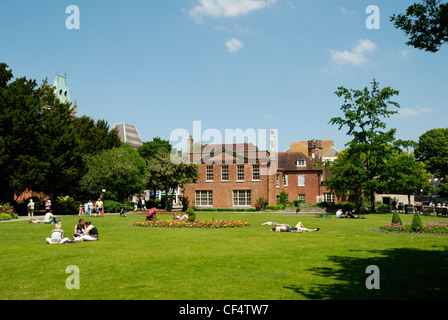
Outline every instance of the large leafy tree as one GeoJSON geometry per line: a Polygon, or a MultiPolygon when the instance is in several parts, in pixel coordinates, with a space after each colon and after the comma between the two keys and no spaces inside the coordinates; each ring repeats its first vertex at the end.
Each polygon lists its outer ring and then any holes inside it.
{"type": "MultiPolygon", "coordinates": [[[[153,157],[146,162],[146,168],[144,181],[146,186],[149,190],[164,190],[168,194],[169,189],[173,190],[180,185],[197,181],[198,177],[198,169],[197,165],[186,161],[182,161],[179,163],[175,163],[171,161],[170,153],[163,149],[157,152],[153,157]]],[[[168,196],[166,206],[168,211],[171,207],[172,199],[172,193],[169,199],[168,196]]]]}
{"type": "Polygon", "coordinates": [[[419,140],[415,149],[415,154],[416,158],[424,163],[428,171],[441,181],[440,188],[438,191],[441,195],[448,196],[448,128],[436,128],[428,131],[419,137],[419,140]]]}
{"type": "Polygon", "coordinates": [[[145,160],[141,157],[137,151],[127,144],[123,144],[122,147],[105,150],[97,154],[89,154],[86,156],[87,172],[81,180],[81,188],[90,200],[95,199],[99,197],[103,189],[106,189],[105,198],[117,201],[124,201],[130,194],[138,193],[144,189],[143,179],[145,170],[145,160]]]}
{"type": "Polygon", "coordinates": [[[142,146],[139,147],[138,151],[142,157],[146,159],[150,159],[155,157],[157,153],[162,151],[170,153],[172,149],[172,147],[168,140],[163,140],[159,137],[155,137],[152,141],[144,142],[142,146]]]}
{"type": "Polygon", "coordinates": [[[323,184],[340,194],[348,194],[348,186],[354,189],[350,192],[355,196],[357,205],[362,192],[369,198],[371,212],[375,212],[375,193],[381,189],[387,179],[387,163],[394,153],[400,151],[400,147],[407,147],[411,145],[410,141],[395,140],[396,129],[386,130],[386,123],[382,120],[398,112],[394,109],[399,108],[399,104],[390,99],[399,94],[397,90],[388,87],[380,89],[377,81],[373,79],[371,89],[365,88],[361,90],[347,89],[343,87],[339,87],[335,94],[345,100],[341,108],[344,117],[335,117],[330,120],[330,124],[338,125],[340,130],[344,127],[348,128],[347,135],[353,138],[347,144],[347,148],[342,157],[339,157],[329,169],[333,173],[333,177],[323,184]]]}
{"type": "Polygon", "coordinates": [[[407,8],[406,13],[391,16],[391,20],[396,28],[404,31],[409,38],[409,40],[406,44],[416,48],[431,52],[437,52],[444,43],[448,41],[448,2],[437,0],[423,0],[422,3],[415,3],[407,8]]]}

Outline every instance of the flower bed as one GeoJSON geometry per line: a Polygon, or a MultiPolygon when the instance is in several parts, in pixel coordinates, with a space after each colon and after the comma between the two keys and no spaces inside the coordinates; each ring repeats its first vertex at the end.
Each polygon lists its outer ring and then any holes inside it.
{"type": "Polygon", "coordinates": [[[426,223],[420,228],[419,226],[415,231],[411,223],[394,223],[396,224],[391,223],[384,226],[380,227],[381,230],[393,232],[398,232],[421,233],[444,234],[448,234],[448,227],[447,223],[441,223],[437,222],[437,223],[432,222],[430,223],[426,223]]]}
{"type": "Polygon", "coordinates": [[[18,219],[18,214],[16,214],[14,208],[8,204],[0,204],[0,220],[5,220],[18,219]]]}
{"type": "Polygon", "coordinates": [[[134,226],[143,227],[151,227],[174,228],[227,228],[244,227],[249,225],[249,223],[245,221],[218,220],[196,220],[193,222],[173,220],[158,220],[156,221],[150,221],[138,222],[134,223],[134,226]]]}

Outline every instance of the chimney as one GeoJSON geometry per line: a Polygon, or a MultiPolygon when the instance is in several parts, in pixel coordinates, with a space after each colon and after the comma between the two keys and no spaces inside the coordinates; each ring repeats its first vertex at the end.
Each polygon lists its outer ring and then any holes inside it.
{"type": "Polygon", "coordinates": [[[271,130],[270,137],[270,157],[271,159],[275,159],[276,158],[276,154],[275,138],[274,132],[275,131],[271,130]]]}
{"type": "Polygon", "coordinates": [[[320,140],[309,140],[308,143],[308,157],[313,158],[311,159],[319,161],[321,157],[322,143],[322,141],[320,140]]]}
{"type": "Polygon", "coordinates": [[[189,154],[193,154],[193,139],[191,135],[190,134],[187,144],[187,149],[189,154]]]}

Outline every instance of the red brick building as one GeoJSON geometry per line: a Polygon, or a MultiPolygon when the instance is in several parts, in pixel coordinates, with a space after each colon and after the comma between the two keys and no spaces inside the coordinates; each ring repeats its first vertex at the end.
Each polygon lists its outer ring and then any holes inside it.
{"type": "Polygon", "coordinates": [[[338,201],[333,193],[328,191],[321,182],[329,178],[329,173],[321,166],[315,166],[316,161],[322,160],[322,152],[323,148],[321,140],[310,140],[308,144],[308,153],[290,151],[277,153],[260,150],[253,144],[249,143],[222,145],[206,145],[198,151],[191,153],[191,158],[198,164],[199,178],[197,183],[185,184],[183,194],[189,205],[198,207],[233,208],[246,207],[254,207],[258,198],[268,199],[269,205],[277,205],[279,196],[282,190],[286,191],[289,201],[301,199],[310,204],[326,201],[332,202],[338,201]]]}

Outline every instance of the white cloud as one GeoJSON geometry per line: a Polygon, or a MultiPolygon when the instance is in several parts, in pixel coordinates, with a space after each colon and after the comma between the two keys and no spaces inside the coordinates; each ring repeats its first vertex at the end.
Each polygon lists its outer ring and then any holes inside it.
{"type": "Polygon", "coordinates": [[[261,117],[268,119],[274,119],[274,116],[267,114],[262,114],[261,117]]]}
{"type": "Polygon", "coordinates": [[[370,61],[365,56],[365,54],[377,50],[377,46],[373,41],[367,40],[359,39],[357,46],[350,51],[346,50],[342,51],[337,51],[330,49],[329,51],[332,57],[332,60],[338,64],[343,65],[347,64],[362,65],[370,61]]]}
{"type": "Polygon", "coordinates": [[[244,43],[239,40],[235,38],[231,38],[233,39],[228,40],[225,44],[228,50],[228,52],[233,53],[238,52],[244,45],[244,43]]]}
{"type": "Polygon", "coordinates": [[[418,116],[423,113],[429,113],[434,111],[434,109],[426,107],[421,106],[417,106],[415,109],[407,108],[403,108],[399,110],[399,114],[401,117],[405,117],[405,118],[418,116]]]}
{"type": "Polygon", "coordinates": [[[346,14],[354,14],[355,12],[356,11],[348,10],[345,8],[340,6],[338,7],[340,11],[346,14]]]}
{"type": "Polygon", "coordinates": [[[199,4],[193,7],[189,12],[190,16],[197,22],[202,22],[203,17],[235,17],[248,14],[253,11],[263,9],[271,6],[275,4],[278,0],[199,0],[199,4]]]}

